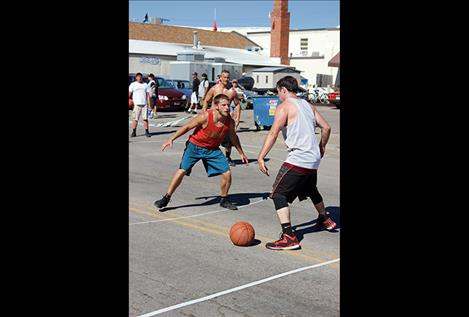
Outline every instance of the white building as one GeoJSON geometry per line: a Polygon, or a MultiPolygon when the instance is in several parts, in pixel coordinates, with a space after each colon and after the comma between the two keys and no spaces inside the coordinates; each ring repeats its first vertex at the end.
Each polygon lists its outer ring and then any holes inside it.
{"type": "Polygon", "coordinates": [[[254,87],[262,89],[265,88],[269,89],[270,88],[275,88],[277,81],[286,76],[291,76],[297,79],[298,83],[302,82],[301,81],[300,74],[300,70],[296,70],[286,67],[262,67],[252,71],[251,75],[254,79],[254,87]]]}
{"type": "Polygon", "coordinates": [[[268,66],[286,66],[280,64],[278,58],[272,58],[257,47],[256,43],[237,32],[215,32],[193,28],[129,22],[129,73],[153,73],[158,76],[169,78],[177,74],[178,79],[191,80],[191,72],[196,71],[200,74],[204,72],[208,74],[208,79],[213,81],[223,68],[233,70],[232,78],[239,78],[242,73],[248,73],[253,69],[268,66]],[[192,56],[198,60],[191,61],[180,59],[183,55],[192,56]],[[182,76],[183,69],[188,74],[182,76]]]}
{"type": "MultiPolygon", "coordinates": [[[[289,33],[289,48],[290,66],[302,71],[301,76],[307,78],[309,87],[316,84],[325,87],[329,84],[335,86],[339,86],[340,69],[336,67],[332,67],[328,66],[328,62],[340,51],[340,26],[336,28],[291,29],[289,33]]],[[[270,53],[270,27],[219,27],[219,31],[228,32],[234,31],[244,35],[262,48],[261,53],[268,57],[270,53]]],[[[204,30],[209,28],[200,28],[204,30]]]]}

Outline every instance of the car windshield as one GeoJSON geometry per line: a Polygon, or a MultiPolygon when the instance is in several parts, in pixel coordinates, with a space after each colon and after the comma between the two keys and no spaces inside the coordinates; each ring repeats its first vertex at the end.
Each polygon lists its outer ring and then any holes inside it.
{"type": "Polygon", "coordinates": [[[162,78],[157,78],[158,82],[158,86],[160,86],[157,88],[174,88],[174,86],[169,82],[162,78]]]}

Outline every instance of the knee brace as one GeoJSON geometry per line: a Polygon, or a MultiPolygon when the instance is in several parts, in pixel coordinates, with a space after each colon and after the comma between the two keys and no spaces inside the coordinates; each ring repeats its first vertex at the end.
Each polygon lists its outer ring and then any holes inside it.
{"type": "Polygon", "coordinates": [[[288,202],[286,197],[282,195],[276,194],[272,198],[272,199],[274,202],[275,209],[278,210],[285,207],[288,207],[288,202]]]}

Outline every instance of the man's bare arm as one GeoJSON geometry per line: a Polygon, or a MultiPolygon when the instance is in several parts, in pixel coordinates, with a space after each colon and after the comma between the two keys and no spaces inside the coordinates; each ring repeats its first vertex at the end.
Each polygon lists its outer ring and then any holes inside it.
{"type": "Polygon", "coordinates": [[[264,141],[263,146],[259,154],[257,159],[259,164],[259,168],[261,172],[269,176],[267,167],[265,165],[264,159],[271,149],[275,143],[279,133],[284,125],[287,123],[288,115],[287,111],[285,107],[285,102],[277,106],[275,113],[274,122],[269,132],[264,141]]]}
{"type": "Polygon", "coordinates": [[[230,129],[229,134],[230,132],[230,137],[231,141],[237,150],[239,154],[241,159],[244,163],[248,164],[248,159],[243,150],[241,146],[241,144],[235,130],[235,124],[232,120],[232,122],[230,125],[230,129]]]}
{"type": "Polygon", "coordinates": [[[327,121],[323,118],[321,114],[317,111],[316,107],[313,107],[313,109],[317,124],[321,130],[321,140],[319,145],[320,149],[321,157],[323,157],[324,156],[326,144],[327,144],[331,133],[331,128],[327,121]]]}
{"type": "Polygon", "coordinates": [[[161,147],[162,151],[168,146],[172,147],[172,144],[174,140],[185,134],[189,131],[193,129],[198,126],[203,126],[207,121],[208,116],[206,112],[203,112],[196,116],[189,122],[177,130],[174,134],[169,137],[161,147]]]}
{"type": "Polygon", "coordinates": [[[331,128],[327,121],[322,116],[314,106],[314,112],[317,124],[320,127],[321,131],[321,143],[324,147],[327,144],[331,133],[331,128]]]}
{"type": "Polygon", "coordinates": [[[214,90],[213,87],[210,89],[209,89],[204,98],[202,109],[202,113],[203,112],[207,111],[208,107],[208,102],[213,98],[213,94],[214,90]]]}
{"type": "Polygon", "coordinates": [[[235,119],[236,127],[238,127],[240,122],[241,108],[240,102],[237,96],[237,95],[236,91],[234,94],[233,101],[235,103],[236,109],[236,118],[233,119],[235,119]]]}

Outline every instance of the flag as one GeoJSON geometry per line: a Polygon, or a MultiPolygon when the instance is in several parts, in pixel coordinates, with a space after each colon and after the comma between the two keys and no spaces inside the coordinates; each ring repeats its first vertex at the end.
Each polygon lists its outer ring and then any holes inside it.
{"type": "Polygon", "coordinates": [[[148,13],[146,13],[145,18],[143,22],[143,23],[148,22],[148,13]]]}
{"type": "Polygon", "coordinates": [[[215,31],[217,31],[216,20],[216,8],[214,8],[214,18],[213,31],[217,32],[215,31]]]}

